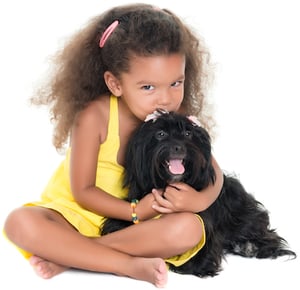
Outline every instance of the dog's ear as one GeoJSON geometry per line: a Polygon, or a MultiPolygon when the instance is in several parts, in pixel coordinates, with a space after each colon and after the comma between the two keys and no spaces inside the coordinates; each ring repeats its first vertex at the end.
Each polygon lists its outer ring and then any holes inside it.
{"type": "Polygon", "coordinates": [[[214,169],[212,163],[211,142],[210,136],[207,131],[207,130],[202,127],[198,126],[194,126],[193,129],[193,141],[200,149],[202,162],[201,160],[202,167],[201,165],[201,177],[199,177],[200,182],[199,183],[203,185],[205,184],[208,185],[208,181],[214,183],[216,178],[214,169]]]}
{"type": "Polygon", "coordinates": [[[125,165],[126,171],[125,182],[125,186],[131,185],[136,179],[137,171],[141,169],[140,168],[141,165],[139,161],[141,153],[139,152],[140,150],[139,146],[137,146],[136,141],[136,137],[135,139],[133,135],[129,141],[127,147],[126,155],[125,156],[125,165]]]}
{"type": "Polygon", "coordinates": [[[211,139],[209,134],[205,128],[201,126],[200,126],[193,121],[189,120],[193,125],[192,129],[194,137],[194,142],[198,143],[201,145],[202,149],[206,149],[209,155],[211,152],[211,139]]]}
{"type": "Polygon", "coordinates": [[[150,180],[148,176],[149,174],[149,160],[146,159],[149,154],[147,154],[145,138],[140,134],[140,128],[132,135],[128,144],[125,159],[125,168],[126,168],[124,180],[124,186],[129,187],[129,198],[131,193],[134,193],[134,198],[138,199],[142,198],[145,192],[151,192],[148,190],[152,190],[151,186],[146,182],[150,180]]]}

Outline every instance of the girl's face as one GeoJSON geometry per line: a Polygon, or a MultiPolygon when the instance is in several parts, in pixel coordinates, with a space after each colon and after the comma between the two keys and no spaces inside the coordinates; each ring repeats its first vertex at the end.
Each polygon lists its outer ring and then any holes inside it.
{"type": "Polygon", "coordinates": [[[121,73],[120,79],[121,97],[126,104],[131,113],[141,120],[144,120],[147,115],[158,109],[163,109],[169,111],[176,111],[179,109],[183,99],[184,93],[185,65],[185,57],[180,54],[172,54],[170,55],[166,55],[146,57],[134,57],[130,62],[130,67],[129,72],[121,73]]]}

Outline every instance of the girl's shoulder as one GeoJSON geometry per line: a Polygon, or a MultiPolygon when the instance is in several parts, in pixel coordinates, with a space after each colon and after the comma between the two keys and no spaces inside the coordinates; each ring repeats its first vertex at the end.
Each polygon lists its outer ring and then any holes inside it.
{"type": "Polygon", "coordinates": [[[76,118],[76,125],[81,127],[84,128],[92,128],[100,134],[101,138],[101,139],[105,139],[107,133],[107,129],[109,116],[109,107],[110,105],[109,100],[110,100],[109,96],[104,96],[104,95],[89,103],[83,110],[79,112],[76,118]]]}
{"type": "Polygon", "coordinates": [[[109,96],[104,95],[102,96],[101,96],[97,99],[93,101],[92,101],[78,114],[79,118],[86,118],[95,119],[93,118],[100,119],[108,119],[106,118],[109,114],[109,100],[110,100],[109,96]]]}

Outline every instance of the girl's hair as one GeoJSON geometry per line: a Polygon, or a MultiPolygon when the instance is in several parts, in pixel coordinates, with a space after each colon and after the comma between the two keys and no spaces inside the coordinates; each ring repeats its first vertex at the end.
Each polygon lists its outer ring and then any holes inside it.
{"type": "Polygon", "coordinates": [[[143,56],[147,57],[177,53],[185,55],[186,60],[184,97],[182,106],[187,113],[198,116],[203,125],[210,131],[213,120],[209,111],[206,111],[208,107],[205,96],[206,86],[209,74],[209,54],[202,42],[177,16],[167,9],[159,9],[149,4],[132,4],[113,8],[94,18],[87,25],[71,38],[65,47],[55,55],[53,77],[37,93],[31,100],[35,104],[42,104],[49,105],[51,119],[54,123],[53,145],[60,150],[67,142],[72,125],[77,114],[92,101],[110,92],[104,80],[104,71],[110,71],[118,78],[122,72],[128,72],[132,56],[143,56]],[[103,33],[116,19],[120,22],[106,41],[104,46],[100,48],[99,42],[103,33]]]}

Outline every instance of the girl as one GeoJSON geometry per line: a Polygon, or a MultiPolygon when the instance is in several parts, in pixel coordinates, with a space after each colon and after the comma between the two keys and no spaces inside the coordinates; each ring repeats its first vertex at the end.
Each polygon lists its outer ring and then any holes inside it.
{"type": "Polygon", "coordinates": [[[184,183],[176,183],[164,190],[154,189],[136,205],[123,200],[128,191],[122,187],[122,180],[125,148],[132,132],[150,113],[159,108],[169,111],[178,111],[199,116],[203,124],[210,130],[210,118],[205,115],[205,99],[206,59],[208,55],[200,41],[180,19],[166,9],[160,10],[146,3],[116,7],[93,19],[86,28],[77,33],[57,56],[55,75],[33,100],[37,104],[49,104],[52,118],[55,123],[53,143],[59,151],[70,140],[65,158],[51,178],[39,201],[29,203],[15,210],[7,217],[4,230],[6,235],[22,252],[41,277],[50,278],[70,267],[93,271],[112,273],[150,282],[161,288],[167,283],[167,270],[166,263],[183,264],[200,251],[205,242],[205,230],[202,218],[194,213],[204,210],[214,202],[220,192],[224,176],[215,160],[214,165],[217,177],[216,182],[199,193],[184,183]],[[123,230],[102,237],[100,229],[105,217],[132,220],[135,224],[123,230]]]}

